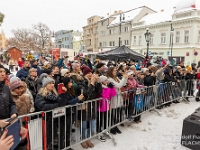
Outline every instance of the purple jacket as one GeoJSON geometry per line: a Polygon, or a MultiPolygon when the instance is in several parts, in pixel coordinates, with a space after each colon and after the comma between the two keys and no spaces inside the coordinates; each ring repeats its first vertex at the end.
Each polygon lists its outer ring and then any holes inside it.
{"type": "Polygon", "coordinates": [[[110,101],[113,96],[117,96],[115,95],[117,94],[115,88],[110,88],[104,85],[102,85],[102,94],[100,96],[102,99],[103,100],[99,100],[98,103],[97,107],[97,111],[104,112],[108,111],[110,108],[110,107],[107,101],[108,100],[110,101]]]}

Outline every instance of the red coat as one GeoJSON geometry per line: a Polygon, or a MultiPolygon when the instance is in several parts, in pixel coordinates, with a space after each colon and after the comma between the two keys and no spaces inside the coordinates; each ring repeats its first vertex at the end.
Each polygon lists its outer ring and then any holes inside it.
{"type": "Polygon", "coordinates": [[[22,60],[17,62],[19,63],[18,64],[20,68],[22,68],[24,63],[22,60]]]}

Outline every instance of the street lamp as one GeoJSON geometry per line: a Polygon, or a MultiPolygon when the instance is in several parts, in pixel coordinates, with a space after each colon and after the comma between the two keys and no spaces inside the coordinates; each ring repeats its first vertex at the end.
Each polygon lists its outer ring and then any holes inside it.
{"type": "Polygon", "coordinates": [[[172,22],[171,24],[171,28],[170,39],[171,44],[170,42],[171,48],[171,58],[172,56],[173,43],[174,29],[172,26],[172,22]]]}
{"type": "Polygon", "coordinates": [[[122,20],[125,20],[125,14],[120,13],[120,24],[119,31],[120,29],[119,34],[119,48],[121,45],[121,26],[122,20]]]}
{"type": "Polygon", "coordinates": [[[149,31],[149,27],[148,29],[147,27],[146,32],[144,35],[145,35],[145,39],[147,43],[147,52],[146,56],[148,57],[149,53],[149,45],[151,34],[149,31]]]}

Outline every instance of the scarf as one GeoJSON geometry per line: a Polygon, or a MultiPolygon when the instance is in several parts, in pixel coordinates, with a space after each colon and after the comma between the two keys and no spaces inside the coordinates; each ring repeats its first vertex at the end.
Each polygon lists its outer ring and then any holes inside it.
{"type": "Polygon", "coordinates": [[[52,93],[46,93],[48,94],[44,97],[47,99],[51,101],[56,101],[58,96],[56,94],[52,93]]]}

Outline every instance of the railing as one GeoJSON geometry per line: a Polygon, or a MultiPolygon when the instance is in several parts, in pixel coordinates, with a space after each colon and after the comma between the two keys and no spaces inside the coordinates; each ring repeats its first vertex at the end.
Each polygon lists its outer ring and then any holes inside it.
{"type": "Polygon", "coordinates": [[[28,137],[29,142],[28,149],[35,150],[64,149],[71,148],[75,146],[92,138],[97,137],[103,135],[110,137],[115,145],[117,144],[114,138],[110,132],[114,128],[119,125],[131,119],[136,122],[140,121],[140,116],[144,113],[151,111],[155,111],[159,113],[158,108],[176,101],[181,99],[186,102],[189,102],[187,98],[193,96],[192,92],[193,92],[195,86],[196,80],[189,80],[175,83],[172,82],[168,83],[160,83],[160,84],[142,89],[140,88],[129,90],[125,90],[127,91],[118,93],[115,97],[111,98],[111,100],[102,98],[86,101],[84,103],[80,103],[73,105],[62,107],[52,110],[43,112],[39,112],[25,115],[18,117],[23,121],[23,126],[27,128],[29,132],[28,137]],[[76,130],[74,134],[75,138],[71,138],[73,126],[76,130]]]}

